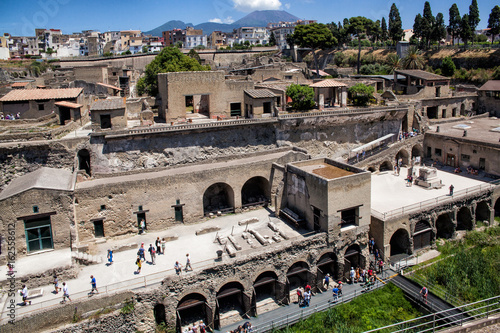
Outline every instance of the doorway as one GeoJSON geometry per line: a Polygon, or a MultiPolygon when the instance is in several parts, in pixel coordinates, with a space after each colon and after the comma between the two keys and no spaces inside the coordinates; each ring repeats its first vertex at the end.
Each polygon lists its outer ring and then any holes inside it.
{"type": "Polygon", "coordinates": [[[111,122],[111,117],[108,113],[108,115],[100,115],[100,119],[101,129],[110,129],[112,127],[111,122]]]}
{"type": "Polygon", "coordinates": [[[70,109],[66,107],[59,106],[59,111],[60,125],[65,125],[66,121],[71,119],[70,109]]]}
{"type": "Polygon", "coordinates": [[[320,221],[321,210],[316,207],[313,206],[313,213],[314,227],[314,231],[319,231],[321,230],[320,221]]]}
{"type": "Polygon", "coordinates": [[[141,224],[141,220],[144,220],[145,227],[144,230],[147,230],[147,226],[146,213],[142,212],[143,213],[137,213],[137,224],[140,235],[142,233],[141,224]]]}
{"type": "Polygon", "coordinates": [[[97,220],[93,221],[94,225],[94,228],[95,238],[101,238],[105,236],[104,234],[104,230],[103,221],[101,218],[101,220],[97,220]]]}
{"type": "Polygon", "coordinates": [[[447,154],[446,165],[450,166],[455,167],[455,162],[456,160],[455,155],[451,154],[447,154]]]}
{"type": "Polygon", "coordinates": [[[266,114],[271,114],[271,102],[264,102],[263,105],[263,113],[266,114]]]}

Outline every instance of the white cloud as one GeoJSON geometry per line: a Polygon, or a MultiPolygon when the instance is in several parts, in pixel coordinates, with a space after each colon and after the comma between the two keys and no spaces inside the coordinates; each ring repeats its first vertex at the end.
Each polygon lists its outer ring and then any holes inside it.
{"type": "Polygon", "coordinates": [[[234,4],[234,8],[239,11],[245,12],[249,12],[257,10],[276,10],[281,8],[282,4],[279,0],[232,0],[234,4]]]}
{"type": "Polygon", "coordinates": [[[230,24],[234,22],[234,18],[233,20],[231,16],[228,16],[228,17],[224,19],[216,18],[210,19],[209,22],[216,23],[221,23],[230,24]]]}
{"type": "Polygon", "coordinates": [[[285,5],[284,3],[284,6],[287,10],[290,9],[291,6],[290,3],[286,3],[285,5]]]}

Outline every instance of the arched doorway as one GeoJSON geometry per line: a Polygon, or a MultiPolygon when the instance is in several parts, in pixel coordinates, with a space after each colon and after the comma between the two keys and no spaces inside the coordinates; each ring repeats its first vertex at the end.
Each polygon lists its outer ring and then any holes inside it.
{"type": "Polygon", "coordinates": [[[316,264],[317,268],[317,274],[316,278],[318,287],[322,288],[324,278],[328,273],[331,278],[335,280],[339,278],[338,273],[337,264],[337,258],[334,252],[330,252],[322,255],[316,264]]]}
{"type": "Polygon", "coordinates": [[[432,229],[430,225],[427,221],[420,221],[416,223],[414,230],[413,238],[414,250],[416,250],[430,246],[433,238],[433,233],[432,229]]]}
{"type": "Polygon", "coordinates": [[[203,201],[204,211],[204,215],[209,215],[207,214],[220,211],[223,212],[234,212],[234,192],[232,188],[228,184],[224,183],[217,183],[212,185],[204,192],[203,201]]]}
{"type": "Polygon", "coordinates": [[[475,215],[476,223],[479,222],[490,221],[490,210],[487,202],[485,201],[480,201],[476,206],[476,213],[475,215]]]}
{"type": "Polygon", "coordinates": [[[86,173],[90,176],[91,176],[91,172],[90,155],[89,151],[86,149],[82,149],[77,153],[78,161],[78,170],[85,170],[86,173]]]}
{"type": "Polygon", "coordinates": [[[370,166],[369,168],[368,166],[368,171],[370,171],[372,173],[376,171],[376,168],[372,166],[370,166]]]}
{"type": "Polygon", "coordinates": [[[452,237],[454,233],[454,226],[452,220],[450,216],[450,213],[444,213],[437,218],[436,223],[437,234],[437,238],[443,238],[448,239],[452,237]]]}
{"type": "Polygon", "coordinates": [[[217,329],[228,324],[232,317],[236,316],[239,320],[243,314],[247,313],[248,309],[249,309],[251,300],[244,292],[243,285],[239,282],[229,282],[222,286],[216,294],[216,307],[214,320],[215,328],[217,329]]]}
{"type": "Polygon", "coordinates": [[[243,206],[262,205],[268,203],[270,199],[270,188],[269,181],[263,177],[258,176],[249,179],[243,186],[241,191],[242,205],[243,206]]]}
{"type": "Polygon", "coordinates": [[[198,293],[192,293],[184,296],[178,304],[176,311],[176,318],[177,328],[179,332],[183,332],[185,330],[183,328],[190,325],[191,326],[196,322],[203,320],[207,326],[211,325],[213,313],[204,296],[198,293]]]}
{"type": "Polygon", "coordinates": [[[413,159],[417,157],[423,158],[423,149],[420,145],[416,145],[412,147],[412,159],[413,159]]]}
{"type": "Polygon", "coordinates": [[[353,244],[347,248],[345,253],[344,256],[344,268],[343,275],[346,280],[349,278],[349,273],[351,268],[363,267],[364,265],[363,259],[361,255],[361,250],[359,245],[357,244],[353,244]]]}
{"type": "Polygon", "coordinates": [[[405,254],[411,254],[411,249],[409,236],[408,232],[404,229],[398,229],[392,236],[390,240],[390,246],[391,250],[390,253],[391,257],[396,255],[405,254]]]}
{"type": "Polygon", "coordinates": [[[469,208],[465,207],[461,207],[457,214],[457,225],[456,230],[472,230],[473,228],[473,218],[469,208]]]}
{"type": "Polygon", "coordinates": [[[166,323],[165,307],[164,304],[163,304],[160,303],[155,305],[153,310],[156,324],[159,324],[166,323]]]}
{"type": "Polygon", "coordinates": [[[409,163],[409,156],[407,151],[403,149],[401,149],[396,155],[396,161],[399,163],[400,160],[402,163],[402,165],[407,166],[409,163]]]}
{"type": "Polygon", "coordinates": [[[290,303],[291,295],[296,294],[296,289],[299,287],[303,287],[311,282],[312,278],[312,274],[311,273],[308,264],[305,262],[301,261],[295,263],[288,269],[286,277],[285,294],[288,298],[288,303],[290,303]]]}
{"type": "Polygon", "coordinates": [[[379,170],[380,172],[387,171],[392,171],[393,167],[391,162],[387,161],[385,161],[380,165],[379,170]]]}
{"type": "Polygon", "coordinates": [[[258,315],[258,311],[259,307],[267,304],[271,301],[275,302],[279,304],[281,300],[282,296],[280,294],[284,291],[284,286],[278,282],[278,278],[275,272],[271,271],[267,271],[260,274],[256,279],[253,285],[252,310],[253,309],[252,314],[253,316],[258,315]]]}

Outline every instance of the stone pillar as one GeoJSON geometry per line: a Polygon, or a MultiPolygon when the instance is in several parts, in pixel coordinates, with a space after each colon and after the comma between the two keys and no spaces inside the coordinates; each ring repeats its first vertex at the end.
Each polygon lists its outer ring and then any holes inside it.
{"type": "Polygon", "coordinates": [[[345,107],[347,104],[347,89],[346,87],[342,87],[341,90],[340,105],[341,107],[345,107]]]}
{"type": "Polygon", "coordinates": [[[319,94],[319,110],[322,111],[324,110],[324,94],[319,94]]]}

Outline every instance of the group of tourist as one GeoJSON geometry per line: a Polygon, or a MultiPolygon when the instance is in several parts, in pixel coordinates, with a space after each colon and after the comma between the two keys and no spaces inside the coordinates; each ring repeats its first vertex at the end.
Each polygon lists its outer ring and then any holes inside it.
{"type": "Polygon", "coordinates": [[[310,304],[312,293],[311,287],[308,283],[304,288],[301,287],[297,288],[297,292],[298,302],[299,307],[308,307],[310,304]]]}
{"type": "Polygon", "coordinates": [[[182,332],[185,333],[204,333],[208,331],[207,327],[203,321],[201,319],[196,325],[196,322],[193,326],[189,326],[182,332]]]}
{"type": "Polygon", "coordinates": [[[408,138],[416,136],[420,133],[418,129],[414,128],[411,128],[413,129],[409,132],[400,132],[399,135],[398,140],[401,141],[408,138]]]}
{"type": "MultiPolygon", "coordinates": [[[[156,255],[165,255],[165,247],[166,241],[163,237],[160,241],[160,237],[157,237],[154,247],[152,243],[149,246],[148,250],[151,260],[148,262],[152,265],[156,265],[156,255]]],[[[135,274],[140,274],[141,272],[143,262],[147,262],[146,259],[146,253],[145,244],[146,243],[142,242],[138,250],[135,264],[137,265],[137,269],[135,274]]],[[[174,269],[177,275],[181,274],[183,270],[186,272],[193,269],[191,265],[191,258],[188,252],[186,255],[186,264],[184,269],[182,264],[176,261],[174,265],[174,269]]],[[[108,256],[110,251],[108,250],[108,256]]],[[[111,261],[109,265],[112,263],[111,261]]]]}
{"type": "Polygon", "coordinates": [[[16,115],[10,114],[6,114],[5,117],[3,113],[0,113],[0,120],[11,120],[20,119],[20,115],[19,111],[16,115]]]}
{"type": "Polygon", "coordinates": [[[253,330],[253,328],[250,322],[248,321],[243,324],[244,325],[240,325],[234,330],[226,332],[229,333],[243,333],[252,332],[253,330]]]}

